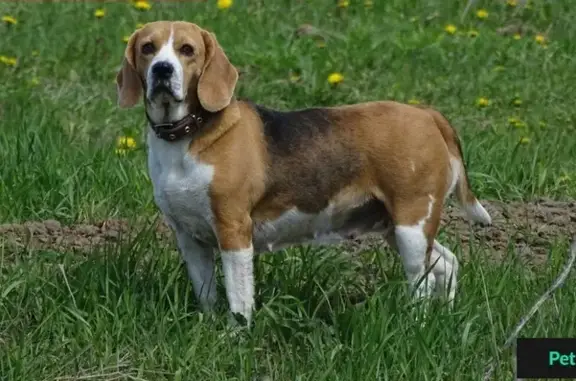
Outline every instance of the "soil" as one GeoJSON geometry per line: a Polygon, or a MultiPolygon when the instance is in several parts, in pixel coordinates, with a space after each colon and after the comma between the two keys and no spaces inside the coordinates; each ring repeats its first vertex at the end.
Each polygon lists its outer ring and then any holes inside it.
{"type": "Polygon", "coordinates": [[[486,208],[492,218],[493,222],[491,226],[483,227],[475,227],[471,230],[468,223],[463,222],[463,218],[454,217],[461,212],[456,208],[452,208],[451,213],[446,213],[444,221],[448,234],[455,234],[459,236],[464,246],[470,245],[470,236],[476,244],[480,243],[490,249],[492,256],[499,257],[512,246],[517,254],[522,257],[537,262],[544,262],[547,258],[550,248],[560,239],[572,241],[576,236],[576,201],[563,202],[546,199],[541,199],[532,203],[525,203],[515,202],[511,203],[495,202],[485,203],[486,208]]]}
{"type": "MultiPolygon", "coordinates": [[[[89,251],[96,246],[119,242],[134,237],[140,231],[133,226],[140,226],[144,224],[135,224],[123,219],[111,219],[92,224],[80,224],[65,226],[55,220],[31,221],[20,224],[6,224],[0,225],[0,242],[4,241],[5,246],[12,249],[46,250],[63,251],[89,251]]],[[[165,240],[170,239],[171,235],[169,227],[163,223],[158,223],[153,226],[157,238],[165,240]]]]}
{"type": "MultiPolygon", "coordinates": [[[[447,205],[444,212],[442,228],[447,236],[457,236],[464,248],[472,244],[486,248],[487,252],[498,260],[512,245],[520,256],[531,262],[540,263],[545,261],[551,245],[558,239],[572,239],[576,234],[576,201],[565,202],[540,199],[530,203],[486,201],[482,202],[492,217],[494,223],[490,226],[471,225],[463,217],[463,212],[457,207],[447,205]]],[[[130,223],[126,220],[116,219],[92,224],[83,224],[64,226],[56,220],[34,221],[18,224],[8,224],[0,225],[0,245],[11,251],[20,249],[65,251],[74,250],[88,252],[95,246],[117,242],[138,233],[140,229],[134,229],[138,224],[130,223]]],[[[363,250],[384,244],[380,236],[364,236],[343,245],[352,250],[363,250]]],[[[170,230],[163,222],[154,225],[156,237],[168,244],[175,244],[170,230]]]]}
{"type": "MultiPolygon", "coordinates": [[[[492,225],[484,226],[477,224],[471,224],[464,216],[464,212],[456,205],[446,205],[443,215],[440,230],[444,232],[444,236],[459,241],[462,247],[462,252],[465,258],[469,252],[468,248],[472,246],[477,250],[481,250],[492,259],[499,260],[512,248],[521,259],[534,264],[540,264],[546,262],[551,248],[557,240],[571,240],[576,239],[576,201],[557,201],[546,199],[539,199],[529,203],[518,202],[480,201],[492,218],[492,225]]],[[[382,244],[382,237],[368,236],[347,244],[353,250],[359,250],[376,247],[382,244]]],[[[451,245],[445,245],[449,248],[454,249],[451,245]]],[[[442,243],[446,238],[438,240],[442,243]]]]}

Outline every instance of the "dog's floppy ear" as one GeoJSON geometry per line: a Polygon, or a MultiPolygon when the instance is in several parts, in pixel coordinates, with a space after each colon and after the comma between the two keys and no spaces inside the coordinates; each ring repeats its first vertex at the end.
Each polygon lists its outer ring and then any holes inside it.
{"type": "Polygon", "coordinates": [[[204,109],[210,112],[214,112],[219,111],[226,107],[230,104],[238,78],[238,73],[236,69],[230,62],[212,33],[206,31],[202,31],[203,40],[205,45],[205,61],[203,70],[198,82],[197,93],[200,103],[204,109]]]}
{"type": "Polygon", "coordinates": [[[135,46],[138,35],[138,31],[135,31],[128,40],[121,68],[116,77],[118,97],[118,105],[122,108],[129,108],[135,106],[138,102],[142,94],[142,84],[135,68],[135,46]]]}

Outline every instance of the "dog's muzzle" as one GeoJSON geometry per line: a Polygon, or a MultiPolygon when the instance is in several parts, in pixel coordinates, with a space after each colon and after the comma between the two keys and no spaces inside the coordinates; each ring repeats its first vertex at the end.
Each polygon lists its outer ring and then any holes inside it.
{"type": "Polygon", "coordinates": [[[157,95],[162,93],[171,95],[175,96],[174,92],[172,88],[172,80],[174,73],[174,66],[170,63],[165,61],[161,61],[156,63],[151,67],[151,71],[152,83],[151,85],[152,95],[157,95]]]}

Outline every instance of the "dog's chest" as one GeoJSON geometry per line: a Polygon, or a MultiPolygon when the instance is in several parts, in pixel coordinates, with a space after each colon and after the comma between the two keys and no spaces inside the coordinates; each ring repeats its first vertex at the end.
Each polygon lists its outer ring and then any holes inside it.
{"type": "Polygon", "coordinates": [[[213,217],[209,195],[209,188],[213,178],[214,170],[213,166],[201,162],[188,153],[189,141],[185,139],[175,142],[167,142],[150,135],[148,139],[148,163],[151,180],[153,184],[155,202],[163,213],[168,223],[176,230],[182,230],[204,241],[209,241],[214,239],[213,217]]]}

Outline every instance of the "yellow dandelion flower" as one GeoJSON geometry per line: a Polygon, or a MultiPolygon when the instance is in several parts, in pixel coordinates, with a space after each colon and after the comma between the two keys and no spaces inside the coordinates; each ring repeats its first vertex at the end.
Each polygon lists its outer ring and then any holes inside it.
{"type": "Polygon", "coordinates": [[[487,10],[483,9],[479,9],[476,13],[477,18],[481,19],[485,19],[487,18],[489,14],[487,10]]]}
{"type": "Polygon", "coordinates": [[[487,98],[485,97],[481,97],[476,100],[476,105],[479,107],[485,107],[489,106],[490,102],[491,101],[487,98]]]}
{"type": "Polygon", "coordinates": [[[6,15],[4,17],[3,15],[1,19],[3,23],[11,25],[15,25],[18,23],[17,19],[12,16],[6,15]]]}
{"type": "Polygon", "coordinates": [[[17,60],[15,57],[1,56],[0,57],[0,63],[2,63],[8,66],[14,66],[17,64],[17,60]]]}
{"type": "Polygon", "coordinates": [[[372,8],[373,6],[373,1],[371,0],[365,0],[364,2],[364,6],[367,8],[372,8]]]}
{"type": "Polygon", "coordinates": [[[514,106],[521,106],[522,104],[522,100],[518,98],[515,98],[512,103],[513,103],[514,106]]]}
{"type": "Polygon", "coordinates": [[[222,10],[230,8],[232,6],[233,2],[232,0],[218,0],[217,3],[217,8],[222,10]]]}
{"type": "Polygon", "coordinates": [[[478,36],[479,34],[480,33],[476,30],[469,30],[468,32],[468,36],[472,38],[474,38],[478,36]]]}
{"type": "Polygon", "coordinates": [[[408,104],[413,105],[419,105],[420,103],[420,101],[418,99],[412,98],[408,100],[408,104]]]}
{"type": "Polygon", "coordinates": [[[340,8],[346,8],[350,5],[349,0],[338,0],[337,6],[340,8]]]}
{"type": "Polygon", "coordinates": [[[145,11],[150,9],[152,6],[149,1],[143,0],[139,0],[134,3],[134,7],[139,10],[145,11]]]}
{"type": "Polygon", "coordinates": [[[508,120],[509,124],[516,128],[524,128],[526,125],[526,123],[515,117],[509,117],[508,120]]]}
{"type": "Polygon", "coordinates": [[[327,79],[327,80],[331,85],[335,85],[340,83],[344,80],[344,76],[340,73],[337,72],[330,74],[327,79]]]}
{"type": "Polygon", "coordinates": [[[520,139],[520,143],[523,144],[529,144],[531,141],[532,140],[528,137],[523,137],[520,139]]]}
{"type": "Polygon", "coordinates": [[[128,43],[128,42],[130,38],[130,36],[128,35],[124,35],[122,39],[124,43],[128,43]]]}
{"type": "Polygon", "coordinates": [[[518,2],[517,0],[507,0],[507,2],[506,2],[508,6],[513,7],[517,6],[518,2]]]}
{"type": "Polygon", "coordinates": [[[452,24],[449,24],[445,26],[444,31],[449,34],[455,34],[457,30],[457,28],[456,26],[452,24]]]}
{"type": "Polygon", "coordinates": [[[545,36],[541,34],[537,34],[534,38],[535,41],[539,44],[545,44],[546,40],[545,36]]]}
{"type": "Polygon", "coordinates": [[[132,149],[136,148],[136,142],[134,138],[126,136],[119,136],[117,140],[117,148],[122,149],[132,149]]]}
{"type": "Polygon", "coordinates": [[[136,25],[136,29],[142,29],[140,28],[144,27],[145,24],[143,23],[137,23],[136,25]]]}
{"type": "Polygon", "coordinates": [[[513,36],[513,39],[516,40],[520,40],[522,37],[523,36],[519,33],[515,33],[513,36]]]}
{"type": "Polygon", "coordinates": [[[516,117],[509,117],[508,119],[508,123],[514,127],[517,128],[522,128],[526,126],[525,122],[516,117]]]}
{"type": "Polygon", "coordinates": [[[289,82],[295,83],[299,82],[301,78],[299,75],[294,74],[292,75],[291,75],[289,79],[291,81],[289,82]]]}
{"type": "Polygon", "coordinates": [[[29,85],[32,86],[38,86],[40,83],[40,81],[38,77],[32,77],[29,81],[29,85]]]}
{"type": "Polygon", "coordinates": [[[106,14],[106,13],[105,9],[96,9],[94,13],[94,16],[97,18],[101,18],[105,16],[106,14]]]}

